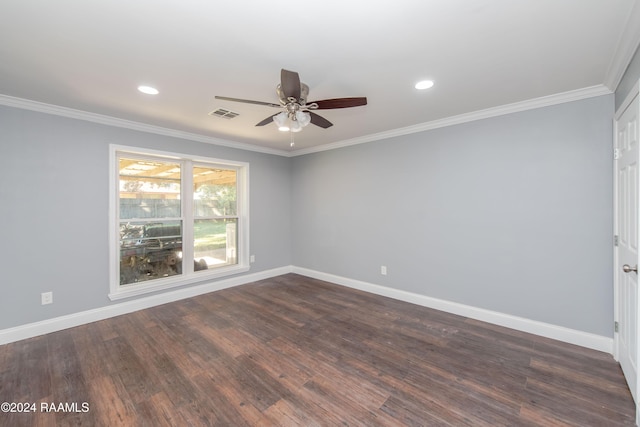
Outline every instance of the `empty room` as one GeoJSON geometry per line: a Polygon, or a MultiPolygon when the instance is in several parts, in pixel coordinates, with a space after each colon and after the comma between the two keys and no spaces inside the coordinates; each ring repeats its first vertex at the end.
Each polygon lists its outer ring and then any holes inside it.
{"type": "Polygon", "coordinates": [[[76,1],[3,0],[0,13],[0,426],[638,426],[640,295],[638,291],[640,165],[640,3],[636,0],[398,0],[298,3],[283,1],[76,1]]]}

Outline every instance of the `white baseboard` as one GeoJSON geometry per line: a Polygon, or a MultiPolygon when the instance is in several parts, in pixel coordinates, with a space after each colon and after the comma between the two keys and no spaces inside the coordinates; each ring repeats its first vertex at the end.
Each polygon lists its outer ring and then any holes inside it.
{"type": "Polygon", "coordinates": [[[606,337],[492,311],[382,286],[294,266],[286,266],[261,272],[234,277],[201,285],[184,288],[116,304],[6,329],[0,331],[0,345],[49,333],[133,312],[171,302],[293,272],[298,274],[415,304],[514,329],[612,354],[613,350],[613,339],[606,337]]]}
{"type": "Polygon", "coordinates": [[[546,323],[448,301],[396,289],[386,287],[365,282],[294,266],[292,272],[298,274],[384,296],[470,318],[549,338],[608,353],[613,355],[613,338],[597,335],[546,323]]]}
{"type": "Polygon", "coordinates": [[[253,282],[293,272],[291,265],[278,268],[230,278],[218,281],[195,286],[182,288],[167,292],[107,306],[41,321],[6,329],[0,331],[0,345],[49,333],[129,313],[159,305],[208,293],[231,287],[253,282]]]}

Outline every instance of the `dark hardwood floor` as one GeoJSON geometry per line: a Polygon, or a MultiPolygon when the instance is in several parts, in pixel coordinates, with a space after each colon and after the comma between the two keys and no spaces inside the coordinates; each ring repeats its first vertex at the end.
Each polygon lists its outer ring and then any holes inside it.
{"type": "Polygon", "coordinates": [[[634,406],[620,369],[610,355],[300,276],[289,274],[10,344],[0,347],[0,402],[35,404],[35,413],[0,412],[1,426],[116,426],[268,426],[273,425],[296,426],[603,426],[634,425],[634,406]]]}

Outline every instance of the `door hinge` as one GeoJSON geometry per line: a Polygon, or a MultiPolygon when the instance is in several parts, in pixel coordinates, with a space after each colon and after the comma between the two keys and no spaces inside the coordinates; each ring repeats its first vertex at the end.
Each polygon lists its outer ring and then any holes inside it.
{"type": "Polygon", "coordinates": [[[618,235],[614,235],[614,246],[619,246],[619,237],[618,235]]]}
{"type": "Polygon", "coordinates": [[[620,157],[620,150],[617,148],[615,148],[614,151],[614,160],[618,160],[620,157]]]}
{"type": "Polygon", "coordinates": [[[619,331],[619,324],[616,320],[614,323],[614,332],[618,333],[619,331]]]}

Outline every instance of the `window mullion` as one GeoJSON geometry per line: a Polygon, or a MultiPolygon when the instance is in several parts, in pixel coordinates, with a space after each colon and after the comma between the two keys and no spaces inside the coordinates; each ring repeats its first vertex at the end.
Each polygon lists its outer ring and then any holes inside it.
{"type": "Polygon", "coordinates": [[[182,180],[181,195],[182,207],[181,211],[182,215],[183,231],[182,252],[183,250],[183,274],[190,274],[194,272],[194,232],[193,227],[194,223],[193,216],[193,163],[189,160],[182,161],[182,180]]]}

